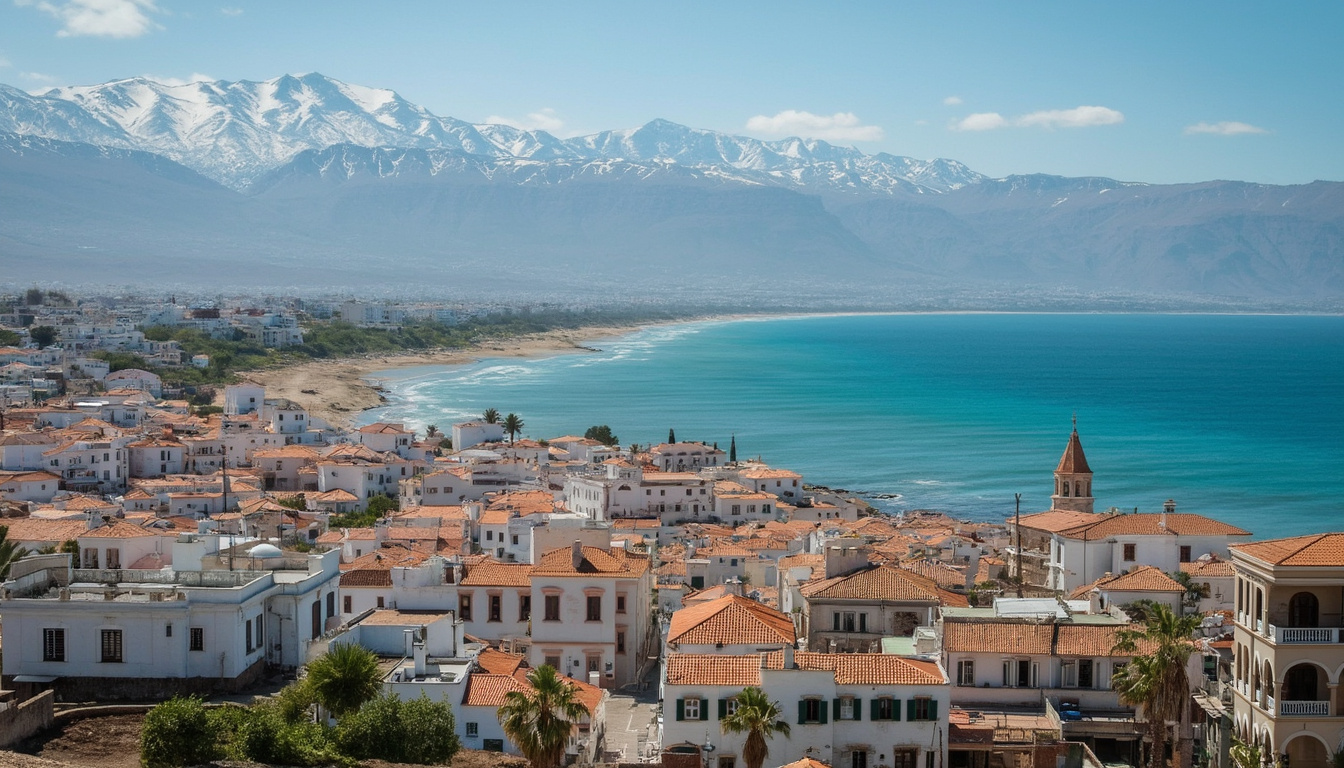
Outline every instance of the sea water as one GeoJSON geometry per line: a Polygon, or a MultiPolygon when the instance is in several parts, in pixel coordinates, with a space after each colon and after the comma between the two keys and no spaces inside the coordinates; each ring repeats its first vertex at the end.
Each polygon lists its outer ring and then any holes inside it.
{"type": "Polygon", "coordinates": [[[715,443],[726,451],[735,436],[739,459],[756,458],[803,473],[805,482],[855,491],[886,512],[933,508],[971,519],[1001,520],[1012,513],[1019,492],[1024,513],[1049,508],[1053,470],[1063,450],[1074,418],[1092,471],[1097,509],[1159,511],[1168,497],[1183,511],[1209,515],[1268,537],[1344,528],[1344,318],[1327,316],[1094,314],[909,314],[800,317],[704,322],[649,328],[627,336],[591,342],[601,351],[536,359],[487,359],[470,365],[382,371],[392,404],[364,414],[362,421],[403,421],[418,430],[435,423],[442,431],[491,407],[523,417],[526,435],[538,438],[581,433],[591,425],[608,424],[624,444],[663,442],[672,428],[678,439],[715,443]]]}

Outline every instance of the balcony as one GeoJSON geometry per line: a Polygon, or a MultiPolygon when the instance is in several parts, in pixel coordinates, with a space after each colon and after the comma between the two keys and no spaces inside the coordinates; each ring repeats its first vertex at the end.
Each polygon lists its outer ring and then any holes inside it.
{"type": "Polygon", "coordinates": [[[1326,627],[1316,628],[1300,628],[1280,627],[1270,624],[1269,629],[1269,637],[1275,644],[1338,644],[1344,641],[1344,631],[1339,628],[1326,627]]]}
{"type": "Polygon", "coordinates": [[[1304,717],[1316,717],[1329,716],[1329,701],[1289,701],[1285,700],[1281,702],[1278,714],[1282,716],[1304,717]]]}

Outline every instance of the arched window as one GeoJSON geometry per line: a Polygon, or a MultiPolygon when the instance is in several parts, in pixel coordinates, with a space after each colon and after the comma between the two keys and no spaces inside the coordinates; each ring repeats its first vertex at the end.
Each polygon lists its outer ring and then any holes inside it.
{"type": "Polygon", "coordinates": [[[1062,488],[1062,496],[1066,497],[1070,496],[1070,485],[1068,480],[1063,481],[1062,488]]]}
{"type": "Polygon", "coordinates": [[[1317,627],[1319,623],[1319,606],[1318,599],[1312,592],[1298,592],[1289,600],[1289,627],[1312,628],[1317,627]]]}

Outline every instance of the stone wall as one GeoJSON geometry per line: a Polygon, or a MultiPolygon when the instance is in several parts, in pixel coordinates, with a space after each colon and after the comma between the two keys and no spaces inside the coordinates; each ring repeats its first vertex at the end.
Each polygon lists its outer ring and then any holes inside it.
{"type": "Polygon", "coordinates": [[[0,747],[5,747],[29,737],[51,726],[54,721],[53,709],[54,695],[52,691],[45,691],[19,704],[0,711],[0,747]]]}
{"type": "Polygon", "coordinates": [[[258,660],[236,678],[199,677],[195,678],[112,678],[76,677],[60,678],[51,684],[59,700],[63,702],[121,701],[162,701],[177,695],[235,693],[252,687],[261,681],[266,671],[264,660],[258,660]]]}

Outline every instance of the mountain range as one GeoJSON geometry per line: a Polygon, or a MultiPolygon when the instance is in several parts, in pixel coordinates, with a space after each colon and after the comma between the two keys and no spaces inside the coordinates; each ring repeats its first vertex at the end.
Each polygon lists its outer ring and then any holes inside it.
{"type": "Polygon", "coordinates": [[[275,287],[355,287],[400,280],[422,287],[490,288],[502,281],[535,291],[678,295],[720,299],[743,293],[805,297],[852,290],[874,299],[930,291],[1131,293],[1297,302],[1334,301],[1344,296],[1344,183],[1277,186],[1228,181],[1168,185],[1037,175],[990,179],[953,160],[873,155],[815,140],[762,141],[655,120],[639,127],[565,139],[547,133],[440,117],[392,92],[311,74],[267,80],[169,85],[142,78],[29,93],[0,84],[0,256],[12,280],[214,282],[275,287]]]}

